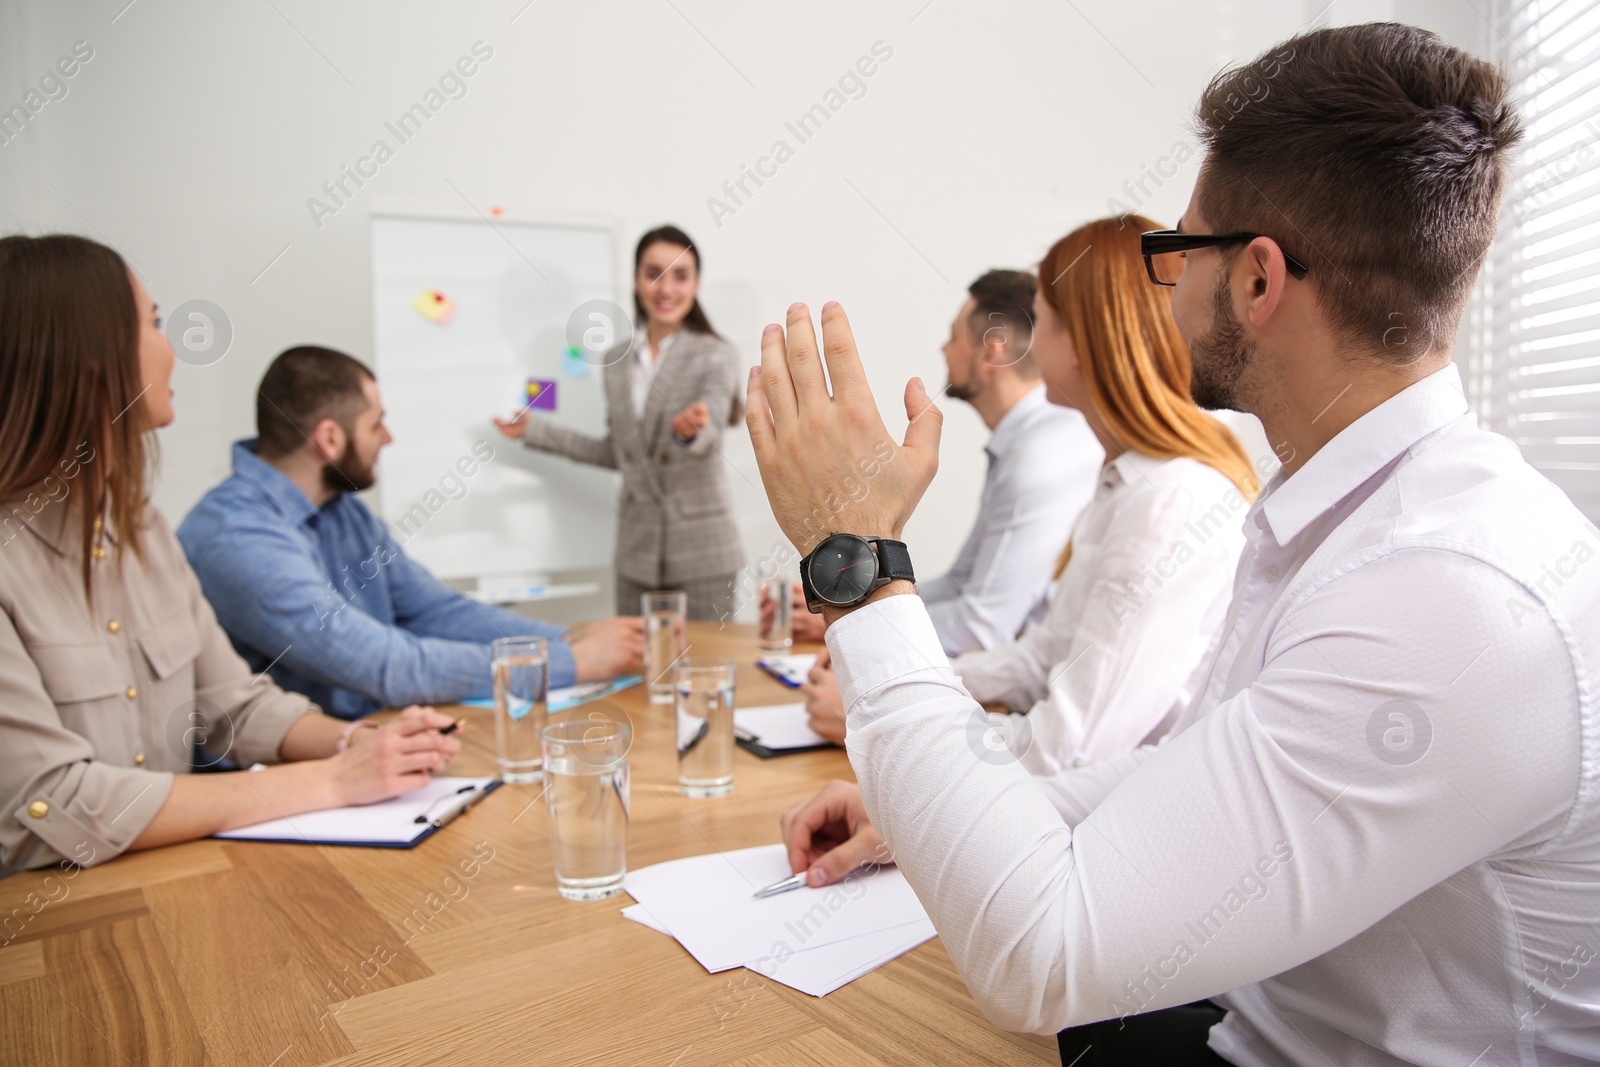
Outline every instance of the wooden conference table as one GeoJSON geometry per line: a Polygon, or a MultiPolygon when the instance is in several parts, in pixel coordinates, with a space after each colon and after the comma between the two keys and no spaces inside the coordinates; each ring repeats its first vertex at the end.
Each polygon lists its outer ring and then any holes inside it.
{"type": "MultiPolygon", "coordinates": [[[[884,1065],[1057,1063],[1055,1039],[1003,1033],[983,1020],[937,939],[819,1000],[742,970],[710,975],[673,940],[619,916],[626,894],[599,903],[568,903],[554,889],[544,806],[538,787],[505,786],[412,851],[205,840],[120,858],[67,880],[54,868],[0,880],[0,918],[20,907],[29,918],[0,952],[0,1064],[244,1065],[282,1067],[427,1064],[520,1065],[884,1065]]],[[[737,751],[735,792],[711,801],[678,795],[670,708],[649,706],[642,686],[610,698],[634,724],[628,866],[776,842],[779,815],[833,777],[853,777],[842,750],[760,759],[737,751]]],[[[747,706],[794,701],[796,696],[757,668],[753,627],[690,626],[692,652],[738,660],[738,701],[747,706]]],[[[470,719],[452,774],[493,773],[493,730],[489,711],[460,709],[470,719]]]]}

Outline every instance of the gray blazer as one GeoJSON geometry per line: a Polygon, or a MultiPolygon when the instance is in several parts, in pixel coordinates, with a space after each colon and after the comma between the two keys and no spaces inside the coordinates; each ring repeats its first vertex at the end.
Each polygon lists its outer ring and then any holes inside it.
{"type": "Polygon", "coordinates": [[[734,348],[721,338],[680,329],[656,368],[642,423],[633,416],[630,387],[632,353],[623,345],[608,352],[603,370],[608,428],[603,438],[556,426],[538,416],[531,419],[523,443],[528,447],[622,472],[615,564],[618,576],[651,587],[735,574],[744,560],[725,480],[721,444],[725,427],[741,422],[740,363],[734,348]],[[687,445],[676,441],[671,425],[674,415],[700,401],[710,409],[710,423],[687,445]]]}

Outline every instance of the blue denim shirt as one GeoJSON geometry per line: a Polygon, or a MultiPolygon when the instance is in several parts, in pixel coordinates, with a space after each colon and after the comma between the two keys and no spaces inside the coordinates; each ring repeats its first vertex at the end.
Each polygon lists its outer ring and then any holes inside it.
{"type": "Polygon", "coordinates": [[[353,720],[383,707],[448,702],[491,695],[490,640],[505,636],[540,636],[549,640],[551,686],[573,685],[576,670],[562,627],[475,602],[445,584],[407,556],[384,524],[353,494],[341,494],[318,510],[288,477],[256,455],[254,439],[233,444],[233,475],[205,495],[176,531],[205,594],[237,650],[257,672],[266,671],[281,687],[305,694],[331,715],[353,720]]]}

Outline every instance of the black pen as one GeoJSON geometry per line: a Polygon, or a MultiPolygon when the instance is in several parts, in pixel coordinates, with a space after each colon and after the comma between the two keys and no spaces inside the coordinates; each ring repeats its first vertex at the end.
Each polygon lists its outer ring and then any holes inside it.
{"type": "Polygon", "coordinates": [[[449,735],[467,724],[467,719],[462,717],[439,731],[441,736],[449,735]]]}
{"type": "Polygon", "coordinates": [[[678,751],[678,755],[680,759],[682,758],[695,747],[708,735],[709,729],[709,722],[703,722],[694,736],[682,747],[678,751]]]}
{"type": "MultiPolygon", "coordinates": [[[[452,796],[458,796],[472,791],[478,787],[470,784],[460,787],[452,796]]],[[[414,823],[419,824],[424,824],[430,821],[429,816],[426,813],[415,816],[414,823]]],[[[429,806],[431,808],[439,803],[439,800],[448,799],[448,797],[435,798],[437,799],[429,806]]]]}

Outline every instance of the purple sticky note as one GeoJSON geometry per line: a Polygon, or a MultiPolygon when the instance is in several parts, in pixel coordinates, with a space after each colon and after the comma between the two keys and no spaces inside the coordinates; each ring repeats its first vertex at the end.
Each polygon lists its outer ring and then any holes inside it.
{"type": "Polygon", "coordinates": [[[531,409],[555,411],[557,407],[557,381],[553,380],[529,379],[527,387],[527,401],[526,406],[531,409]]]}

